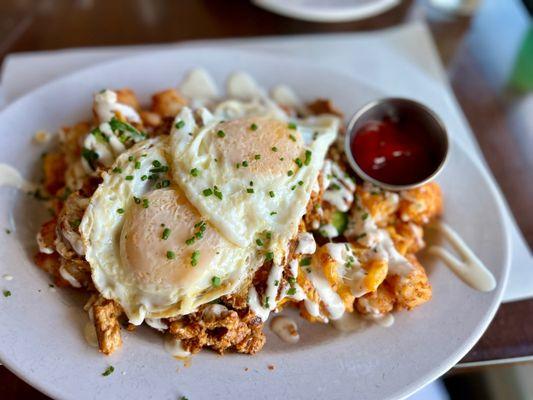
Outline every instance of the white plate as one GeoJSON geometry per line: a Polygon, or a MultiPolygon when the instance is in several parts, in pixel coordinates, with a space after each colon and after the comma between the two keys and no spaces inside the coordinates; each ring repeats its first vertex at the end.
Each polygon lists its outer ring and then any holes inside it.
{"type": "MultiPolygon", "coordinates": [[[[361,333],[341,334],[330,327],[300,322],[302,340],[297,346],[286,344],[270,333],[264,350],[254,357],[230,354],[221,358],[208,350],[194,357],[191,366],[185,367],[165,353],[160,336],[145,328],[133,334],[123,331],[124,345],[116,354],[106,358],[85,343],[82,332],[86,318],[81,309],[82,297],[73,290],[48,291],[50,278],[34,266],[31,259],[35,251],[34,236],[45,214],[38,202],[9,188],[0,188],[0,228],[16,227],[16,232],[6,235],[0,230],[0,275],[11,274],[16,278],[12,281],[0,280],[0,290],[9,289],[13,295],[7,299],[0,295],[0,360],[16,374],[52,397],[70,399],[140,398],[175,399],[184,394],[193,400],[219,398],[329,398],[386,399],[404,397],[431,381],[454,365],[475,343],[492,318],[500,301],[508,270],[509,248],[499,202],[485,175],[459,146],[453,144],[448,164],[440,178],[446,201],[445,220],[457,229],[494,274],[499,285],[492,293],[482,293],[471,290],[442,265],[431,260],[425,262],[434,290],[433,300],[415,311],[399,313],[392,328],[373,327],[361,333]],[[110,363],[116,371],[106,378],[100,375],[110,363]]],[[[39,169],[39,156],[44,149],[30,142],[37,129],[51,130],[90,116],[91,94],[105,87],[132,87],[146,103],[151,93],[177,84],[186,71],[195,66],[207,67],[219,83],[236,68],[250,72],[264,87],[287,82],[305,99],[329,96],[347,114],[382,94],[370,85],[334,71],[313,66],[301,60],[242,51],[199,48],[140,55],[92,67],[48,84],[16,101],[0,114],[0,162],[12,164],[27,177],[33,177],[39,169]]]]}
{"type": "Polygon", "coordinates": [[[314,22],[344,22],[368,18],[384,12],[397,5],[402,0],[252,0],[254,4],[269,11],[288,17],[314,22]]]}

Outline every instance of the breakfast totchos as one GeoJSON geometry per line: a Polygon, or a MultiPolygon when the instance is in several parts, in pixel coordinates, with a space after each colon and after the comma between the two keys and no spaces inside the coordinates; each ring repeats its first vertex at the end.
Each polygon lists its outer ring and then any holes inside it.
{"type": "MultiPolygon", "coordinates": [[[[143,323],[161,332],[175,356],[186,357],[206,347],[220,353],[230,350],[251,355],[261,350],[266,341],[263,329],[273,313],[295,307],[306,321],[341,326],[353,320],[390,324],[392,312],[412,309],[430,300],[432,292],[427,275],[415,254],[425,246],[423,227],[442,212],[441,192],[436,182],[398,193],[386,191],[356,177],[348,167],[342,148],[344,129],[342,116],[330,100],[318,99],[306,104],[287,86],[280,85],[266,92],[245,72],[230,75],[223,94],[204,70],[192,70],[178,87],[153,94],[151,104],[141,104],[132,89],[103,90],[94,94],[91,119],[59,130],[59,146],[43,156],[43,197],[47,198],[54,215],[38,232],[39,253],[35,256],[36,264],[54,277],[54,285],[85,291],[88,299],[85,307],[101,353],[110,354],[122,347],[121,330],[133,331],[143,323]]],[[[298,334],[294,322],[276,317],[271,329],[292,341],[298,334]]]]}

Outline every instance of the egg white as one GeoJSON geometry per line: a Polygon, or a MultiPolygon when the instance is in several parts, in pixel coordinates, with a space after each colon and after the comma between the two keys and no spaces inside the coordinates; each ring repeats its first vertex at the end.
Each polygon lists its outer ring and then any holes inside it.
{"type": "Polygon", "coordinates": [[[217,107],[214,115],[204,108],[194,112],[186,107],[177,115],[171,135],[171,148],[173,163],[173,178],[194,206],[229,240],[243,248],[259,243],[258,249],[273,251],[277,262],[281,261],[286,254],[287,242],[296,235],[329,145],[335,140],[340,121],[334,116],[313,117],[303,120],[279,118],[276,112],[267,112],[265,116],[249,108],[250,103],[233,99],[231,105],[237,118],[227,120],[228,114],[219,112],[217,107]],[[271,237],[267,244],[264,237],[265,232],[270,232],[271,237]],[[220,195],[214,195],[215,186],[220,195]],[[206,190],[214,193],[206,196],[206,190]]]}
{"type": "MultiPolygon", "coordinates": [[[[171,162],[168,151],[168,137],[161,137],[140,143],[121,155],[108,173],[104,173],[103,180],[91,199],[80,226],[80,230],[86,251],[86,258],[91,266],[93,280],[96,287],[104,297],[117,300],[125,311],[131,323],[140,324],[146,318],[160,318],[187,314],[196,310],[198,306],[231,292],[251,274],[248,270],[258,268],[252,249],[239,247],[226,240],[207,222],[201,239],[196,239],[191,245],[185,242],[200,230],[195,225],[205,220],[185,197],[180,188],[173,184],[166,187],[158,187],[155,180],[141,178],[152,175],[155,161],[168,166],[171,162]],[[196,265],[192,265],[192,254],[195,250],[200,254],[196,265]],[[171,230],[167,239],[162,238],[164,228],[171,230]],[[173,253],[173,258],[169,260],[167,253],[170,249],[173,253]]],[[[160,173],[158,183],[172,177],[170,172],[160,173]]]]}

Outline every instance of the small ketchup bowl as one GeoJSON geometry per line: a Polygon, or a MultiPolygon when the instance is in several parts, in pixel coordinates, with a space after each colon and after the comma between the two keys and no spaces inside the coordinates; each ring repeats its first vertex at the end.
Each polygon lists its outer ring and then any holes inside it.
{"type": "Polygon", "coordinates": [[[435,113],[425,106],[415,101],[401,98],[386,98],[368,103],[353,116],[348,125],[345,142],[345,151],[350,165],[361,178],[389,190],[398,191],[420,186],[434,179],[442,169],[447,158],[449,147],[448,135],[445,126],[435,113]]]}

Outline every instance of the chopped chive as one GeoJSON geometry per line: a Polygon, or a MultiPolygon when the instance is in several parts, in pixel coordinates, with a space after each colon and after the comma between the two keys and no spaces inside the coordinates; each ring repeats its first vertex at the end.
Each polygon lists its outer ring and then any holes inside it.
{"type": "Polygon", "coordinates": [[[162,165],[160,161],[156,160],[155,159],[152,163],[153,166],[156,167],[160,167],[162,165]]]}
{"type": "Polygon", "coordinates": [[[217,136],[221,138],[225,137],[225,132],[222,130],[218,130],[217,132],[217,136]]]}
{"type": "Polygon", "coordinates": [[[256,238],[256,244],[259,246],[263,246],[264,244],[262,240],[258,238],[257,240],[256,238]]]}
{"type": "Polygon", "coordinates": [[[303,163],[300,158],[296,158],[294,161],[297,165],[297,166],[301,168],[303,165],[303,163]]]}
{"type": "Polygon", "coordinates": [[[275,286],[279,286],[279,280],[275,280],[274,284],[275,286]]]}
{"type": "Polygon", "coordinates": [[[296,130],[297,128],[297,127],[296,123],[292,122],[288,124],[288,128],[292,130],[296,130]]]}
{"type": "Polygon", "coordinates": [[[243,161],[242,164],[243,167],[248,167],[248,162],[247,161],[243,161]]]}
{"type": "Polygon", "coordinates": [[[141,167],[141,163],[140,161],[136,161],[135,164],[135,169],[140,169],[141,167]]]}
{"type": "Polygon", "coordinates": [[[311,265],[311,259],[309,256],[308,258],[304,258],[300,260],[299,265],[302,266],[307,266],[311,265]]]}
{"type": "Polygon", "coordinates": [[[166,255],[167,259],[175,259],[175,253],[173,251],[169,250],[170,251],[167,251],[166,255]]]}
{"type": "Polygon", "coordinates": [[[192,266],[196,266],[198,263],[200,255],[200,252],[198,250],[194,250],[191,256],[191,264],[192,266]]]}
{"type": "Polygon", "coordinates": [[[122,173],[122,169],[118,167],[116,167],[111,171],[114,173],[122,173]]]}
{"type": "Polygon", "coordinates": [[[298,180],[298,185],[301,186],[302,186],[304,182],[300,180],[299,182],[298,180]]]}
{"type": "Polygon", "coordinates": [[[249,183],[250,186],[253,186],[254,184],[253,180],[252,182],[251,180],[249,183]]]}
{"type": "Polygon", "coordinates": [[[362,214],[361,217],[364,222],[369,216],[370,215],[366,212],[362,214]]]}
{"type": "Polygon", "coordinates": [[[254,156],[255,160],[259,160],[261,157],[261,155],[259,154],[257,154],[254,156]]]}
{"type": "Polygon", "coordinates": [[[116,210],[118,214],[124,214],[125,210],[123,208],[119,208],[116,210]]]}
{"type": "Polygon", "coordinates": [[[185,122],[183,120],[179,120],[175,125],[176,128],[179,129],[183,128],[185,126],[185,122]]]}
{"type": "Polygon", "coordinates": [[[191,168],[190,174],[195,177],[197,177],[200,173],[200,172],[197,168],[193,168],[192,170],[191,168]]]}
{"type": "Polygon", "coordinates": [[[134,196],[133,198],[135,203],[138,204],[142,203],[141,202],[141,199],[137,197],[134,196]]]}
{"type": "Polygon", "coordinates": [[[146,181],[148,178],[148,176],[146,175],[142,175],[141,177],[141,181],[146,181]]]}
{"type": "Polygon", "coordinates": [[[265,254],[266,260],[267,261],[269,261],[273,260],[274,256],[273,252],[268,252],[265,254]]]}
{"type": "Polygon", "coordinates": [[[278,150],[279,149],[275,146],[270,149],[274,152],[277,152],[278,150]]]}
{"type": "Polygon", "coordinates": [[[266,308],[270,308],[269,303],[269,298],[271,297],[267,296],[265,297],[267,298],[265,298],[263,307],[266,308]]]}
{"type": "Polygon", "coordinates": [[[237,169],[241,168],[240,167],[240,163],[237,163],[236,166],[237,169]]]}
{"type": "Polygon", "coordinates": [[[296,288],[294,287],[292,287],[288,289],[286,293],[288,294],[286,295],[295,295],[296,293],[296,288]]]}
{"type": "Polygon", "coordinates": [[[3,292],[3,296],[6,297],[6,298],[11,296],[12,295],[11,291],[7,290],[4,290],[3,292]]]}
{"type": "Polygon", "coordinates": [[[291,176],[295,173],[291,170],[289,170],[287,173],[288,176],[291,176]]]}
{"type": "Polygon", "coordinates": [[[125,181],[126,180],[130,181],[134,179],[133,175],[129,175],[125,177],[125,181]]]}
{"type": "Polygon", "coordinates": [[[188,239],[184,242],[188,245],[192,245],[194,243],[195,239],[196,238],[192,237],[188,239]]]}
{"type": "Polygon", "coordinates": [[[267,239],[271,239],[272,237],[272,232],[268,231],[267,231],[265,235],[267,239]]]}
{"type": "Polygon", "coordinates": [[[294,135],[290,134],[289,137],[292,141],[296,142],[296,137],[294,135]]]}
{"type": "Polygon", "coordinates": [[[157,166],[159,167],[152,168],[148,171],[152,173],[157,173],[166,172],[170,169],[169,168],[168,166],[157,166]]]}
{"type": "Polygon", "coordinates": [[[142,204],[143,208],[148,208],[149,206],[149,200],[145,198],[146,199],[142,199],[142,204]]]}
{"type": "Polygon", "coordinates": [[[252,131],[256,131],[258,128],[258,126],[254,123],[252,123],[250,127],[250,128],[252,131]]]}
{"type": "Polygon", "coordinates": [[[162,180],[161,182],[161,186],[164,188],[170,186],[170,180],[162,180]]]}
{"type": "Polygon", "coordinates": [[[272,198],[276,197],[275,196],[275,192],[273,191],[269,191],[269,196],[272,198]]]}
{"type": "Polygon", "coordinates": [[[113,366],[109,366],[102,374],[102,376],[108,376],[114,372],[114,368],[113,366]]]}
{"type": "Polygon", "coordinates": [[[304,163],[307,167],[310,164],[312,156],[312,152],[310,150],[306,150],[304,163]]]}
{"type": "Polygon", "coordinates": [[[254,193],[254,189],[252,188],[248,188],[246,189],[247,193],[251,194],[254,193]]]}
{"type": "Polygon", "coordinates": [[[213,194],[213,190],[209,188],[205,189],[202,192],[205,197],[207,197],[213,194]]]}
{"type": "Polygon", "coordinates": [[[162,238],[163,240],[167,240],[169,238],[171,231],[169,228],[165,228],[163,231],[162,238]]]}
{"type": "Polygon", "coordinates": [[[216,287],[220,286],[221,282],[221,279],[217,276],[213,276],[211,282],[212,282],[212,286],[216,287]]]}
{"type": "Polygon", "coordinates": [[[134,157],[133,156],[129,156],[128,159],[128,161],[131,161],[129,162],[133,161],[134,157]]]}
{"type": "Polygon", "coordinates": [[[272,216],[277,215],[277,212],[275,211],[273,211],[269,214],[272,216]]]}
{"type": "Polygon", "coordinates": [[[296,185],[292,185],[294,186],[291,186],[291,190],[295,190],[296,189],[296,185]]]}

